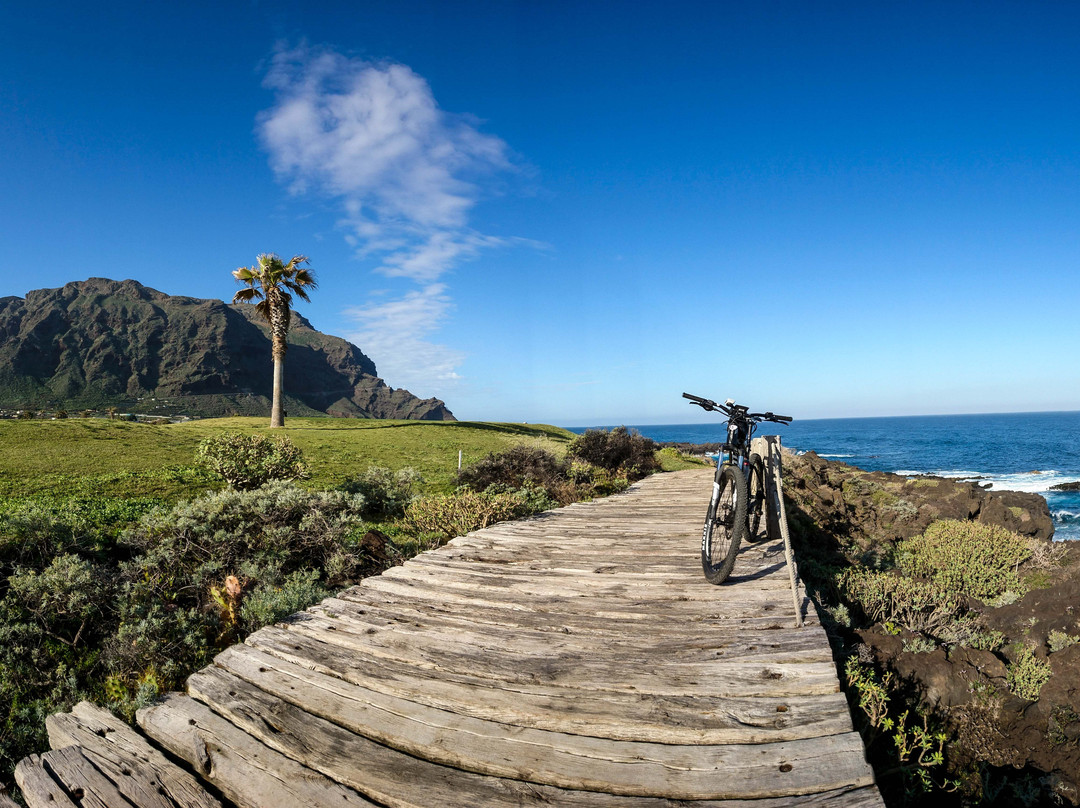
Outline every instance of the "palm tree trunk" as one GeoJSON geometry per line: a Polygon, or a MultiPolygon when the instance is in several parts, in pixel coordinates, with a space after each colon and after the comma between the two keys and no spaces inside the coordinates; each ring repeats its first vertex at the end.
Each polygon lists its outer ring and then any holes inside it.
{"type": "Polygon", "coordinates": [[[272,404],[271,413],[270,428],[284,427],[283,394],[283,379],[284,357],[280,355],[274,355],[274,362],[272,404]]]}

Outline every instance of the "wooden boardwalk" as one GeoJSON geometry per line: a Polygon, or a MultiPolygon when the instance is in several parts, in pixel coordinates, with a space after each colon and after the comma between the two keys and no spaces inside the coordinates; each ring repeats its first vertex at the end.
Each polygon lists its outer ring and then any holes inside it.
{"type": "MultiPolygon", "coordinates": [[[[240,806],[355,806],[554,806],[616,808],[839,806],[882,806],[859,736],[853,729],[825,635],[810,602],[801,596],[807,623],[796,629],[781,543],[767,541],[744,549],[728,582],[716,587],[703,581],[697,548],[712,472],[697,470],[648,477],[625,494],[478,531],[366,581],[278,625],[262,629],[189,678],[186,691],[139,712],[138,724],[152,741],[187,763],[212,793],[240,806]]],[[[50,718],[54,751],[20,766],[26,779],[34,766],[55,773],[63,748],[100,736],[122,737],[119,730],[92,727],[80,736],[73,715],[50,718]]],[[[122,805],[214,805],[167,796],[191,784],[162,777],[156,804],[131,799],[122,805]]]]}

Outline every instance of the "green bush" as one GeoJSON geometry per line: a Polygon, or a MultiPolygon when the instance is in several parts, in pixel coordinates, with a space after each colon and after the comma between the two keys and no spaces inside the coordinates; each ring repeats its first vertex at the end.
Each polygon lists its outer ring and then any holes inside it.
{"type": "Polygon", "coordinates": [[[271,480],[288,480],[307,479],[310,475],[308,467],[304,461],[300,449],[285,436],[271,438],[260,434],[225,433],[205,439],[199,445],[195,454],[196,463],[220,475],[231,487],[242,490],[252,490],[271,480]]]}
{"type": "Polygon", "coordinates": [[[439,534],[448,540],[501,521],[522,518],[556,506],[545,490],[537,486],[527,484],[520,489],[500,490],[494,486],[483,492],[477,492],[465,487],[452,494],[423,497],[413,502],[406,510],[404,521],[408,530],[420,534],[439,534]]]}
{"type": "Polygon", "coordinates": [[[482,491],[493,485],[499,485],[508,488],[520,488],[528,482],[550,490],[564,483],[568,476],[568,463],[542,448],[519,445],[507,450],[487,455],[484,459],[459,471],[457,481],[459,486],[467,486],[477,491],[482,491]]]}
{"type": "Polygon", "coordinates": [[[927,578],[950,592],[966,594],[983,601],[992,600],[1008,590],[1020,591],[1021,584],[1017,571],[1019,565],[1031,556],[1031,550],[1023,537],[997,526],[957,520],[941,520],[930,525],[922,535],[906,540],[899,545],[896,558],[899,568],[907,574],[927,578]]]}
{"type": "Polygon", "coordinates": [[[950,592],[930,581],[908,578],[890,573],[851,568],[842,572],[837,581],[840,592],[849,601],[857,605],[869,620],[902,627],[914,633],[924,633],[943,639],[950,639],[957,628],[958,620],[965,612],[962,600],[957,594],[950,592]]]}
{"type": "Polygon", "coordinates": [[[1075,644],[1080,641],[1080,637],[1072,635],[1059,630],[1053,630],[1049,632],[1047,642],[1049,648],[1052,653],[1061,651],[1075,644]]]}
{"type": "Polygon", "coordinates": [[[79,519],[72,518],[72,514],[60,514],[55,509],[35,503],[15,506],[13,511],[0,517],[0,578],[11,574],[16,566],[25,566],[41,569],[60,553],[72,551],[92,551],[97,546],[96,538],[79,519]]]}
{"type": "Polygon", "coordinates": [[[1007,666],[1006,680],[1010,691],[1021,698],[1037,702],[1042,688],[1051,676],[1051,667],[1048,661],[1039,659],[1035,654],[1033,649],[1027,646],[1019,648],[1015,660],[1007,666]]]}
{"type": "Polygon", "coordinates": [[[351,535],[362,526],[363,497],[342,492],[311,492],[285,481],[274,481],[252,491],[225,490],[167,510],[152,511],[122,537],[142,553],[121,567],[120,630],[108,647],[110,669],[131,687],[138,677],[154,672],[162,687],[176,686],[181,675],[208,662],[217,649],[255,626],[260,615],[280,616],[280,611],[326,590],[318,587],[339,587],[371,571],[364,557],[351,547],[351,535]],[[245,613],[244,604],[249,596],[255,600],[245,613]],[[309,583],[310,570],[318,571],[309,583]]]}
{"type": "Polygon", "coordinates": [[[631,480],[637,480],[660,469],[660,465],[655,454],[657,448],[655,442],[634,430],[621,426],[610,431],[600,430],[588,430],[571,441],[567,452],[572,456],[606,470],[619,473],[631,480]]]}
{"type": "Polygon", "coordinates": [[[114,582],[108,571],[73,554],[68,553],[56,556],[44,570],[20,569],[8,579],[8,596],[23,613],[22,618],[36,625],[43,634],[75,649],[91,632],[86,631],[88,624],[109,609],[114,582]]]}
{"type": "Polygon", "coordinates": [[[314,569],[295,570],[277,581],[264,580],[243,598],[238,617],[243,631],[252,632],[265,625],[269,625],[319,602],[330,595],[331,591],[320,583],[320,573],[314,569]]]}
{"type": "Polygon", "coordinates": [[[350,494],[360,494],[365,502],[365,515],[374,518],[384,519],[397,518],[403,516],[407,507],[417,496],[416,487],[424,482],[419,473],[408,467],[395,472],[381,466],[372,466],[358,476],[347,478],[340,488],[350,494]]]}
{"type": "Polygon", "coordinates": [[[115,581],[109,570],[68,552],[37,568],[20,567],[5,580],[7,591],[0,600],[0,775],[0,782],[8,780],[16,762],[26,755],[48,747],[43,720],[48,714],[67,709],[79,699],[93,696],[92,683],[99,666],[99,648],[114,624],[113,607],[115,581]]]}

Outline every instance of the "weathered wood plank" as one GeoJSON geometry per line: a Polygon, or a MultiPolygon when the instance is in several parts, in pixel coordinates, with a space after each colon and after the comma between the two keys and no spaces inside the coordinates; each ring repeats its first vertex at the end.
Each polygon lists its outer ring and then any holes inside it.
{"type": "MultiPolygon", "coordinates": [[[[503,648],[530,655],[560,653],[595,654],[599,643],[597,634],[579,634],[568,631],[539,631],[516,627],[489,626],[477,627],[465,621],[444,620],[406,621],[370,614],[361,614],[323,605],[292,616],[286,625],[295,627],[303,624],[310,632],[343,632],[381,645],[381,637],[390,636],[418,647],[430,642],[438,646],[450,639],[458,649],[478,649],[483,651],[496,644],[503,648]]],[[[814,632],[750,631],[710,635],[688,632],[665,634],[647,645],[643,644],[640,634],[608,634],[602,639],[604,652],[609,660],[626,664],[650,664],[658,658],[677,663],[706,662],[722,658],[730,660],[750,655],[773,662],[831,662],[831,654],[814,632]]]]}
{"type": "Polygon", "coordinates": [[[127,799],[140,808],[170,808],[173,804],[193,808],[221,808],[219,801],[204,790],[192,775],[176,766],[129,726],[106,710],[84,701],[77,704],[71,712],[50,716],[46,721],[50,744],[55,749],[77,745],[89,761],[113,782],[127,799]]]}
{"type": "Polygon", "coordinates": [[[79,747],[69,746],[47,752],[41,756],[43,763],[50,771],[56,781],[63,784],[65,791],[76,799],[81,808],[137,808],[120,793],[115,784],[94,767],[79,747]]]}
{"type": "Polygon", "coordinates": [[[231,801],[242,808],[296,808],[372,806],[372,802],[349,788],[321,774],[317,768],[309,768],[270,748],[211,711],[203,704],[181,694],[169,694],[162,702],[138,711],[136,720],[148,736],[191,765],[231,801]]]}
{"type": "Polygon", "coordinates": [[[251,647],[237,646],[218,655],[217,664],[266,691],[300,705],[306,693],[328,691],[339,698],[362,699],[368,690],[463,715],[519,726],[612,739],[694,744],[749,743],[817,737],[852,730],[845,698],[839,693],[816,696],[794,695],[782,698],[727,698],[704,702],[695,698],[609,693],[595,695],[578,691],[572,697],[573,709],[567,709],[568,694],[560,690],[536,688],[527,691],[473,677],[426,677],[409,666],[365,665],[346,651],[319,661],[291,661],[251,647]]]}
{"type": "Polygon", "coordinates": [[[786,695],[795,692],[810,694],[832,693],[838,690],[835,668],[831,662],[792,663],[750,660],[675,663],[656,659],[646,668],[629,666],[598,654],[552,652],[539,657],[509,649],[491,647],[482,652],[471,653],[457,646],[452,639],[416,646],[392,632],[384,632],[378,643],[374,637],[358,639],[341,632],[312,632],[301,622],[259,630],[246,641],[258,647],[296,643],[299,635],[338,644],[376,658],[404,662],[435,673],[464,673],[512,682],[518,685],[540,683],[590,691],[691,694],[705,697],[786,695]],[[289,638],[278,635],[284,630],[289,638]]]}
{"type": "MultiPolygon", "coordinates": [[[[703,635],[720,636],[727,632],[750,630],[760,631],[783,630],[790,628],[790,618],[779,607],[759,617],[726,614],[701,608],[697,612],[676,614],[663,610],[610,613],[599,621],[595,613],[553,613],[537,609],[529,610],[512,601],[495,602],[470,599],[466,608],[456,599],[441,599],[433,592],[430,597],[420,597],[416,593],[378,590],[372,587],[348,589],[337,596],[364,609],[370,606],[398,610],[404,615],[448,615],[467,615],[471,621],[484,625],[535,627],[542,629],[607,635],[612,632],[630,632],[646,638],[672,631],[698,631],[703,635]]],[[[822,630],[813,611],[814,618],[812,631],[822,630]]]]}
{"type": "MultiPolygon", "coordinates": [[[[655,598],[621,598],[614,594],[604,598],[591,597],[586,593],[571,597],[560,597],[556,595],[527,597],[514,591],[489,588],[467,590],[431,584],[426,581],[379,576],[364,581],[360,588],[408,597],[444,602],[455,601],[464,610],[474,606],[498,606],[527,611],[545,611],[555,614],[590,614],[599,618],[630,619],[635,617],[649,618],[654,615],[661,601],[655,598]]],[[[700,615],[703,609],[721,619],[740,620],[756,617],[766,617],[781,608],[775,600],[751,598],[745,603],[728,600],[711,600],[707,598],[693,598],[680,594],[673,594],[670,598],[662,601],[664,610],[678,618],[690,618],[700,615]]],[[[347,599],[352,596],[346,591],[338,596],[347,599]]]]}
{"type": "MultiPolygon", "coordinates": [[[[705,612],[686,619],[675,619],[659,610],[653,616],[638,616],[633,619],[614,619],[598,620],[592,615],[558,615],[555,620],[550,613],[494,608],[472,608],[466,613],[449,604],[396,597],[385,597],[380,592],[378,597],[329,598],[313,609],[314,613],[354,612],[416,626],[467,625],[478,631],[497,629],[503,632],[524,631],[533,636],[560,634],[586,638],[643,643],[641,638],[665,638],[669,641],[701,641],[721,646],[735,638],[751,634],[761,637],[762,642],[799,642],[803,637],[820,644],[824,638],[822,628],[817,624],[798,634],[786,631],[791,625],[789,619],[756,618],[743,622],[713,618],[705,612]]],[[[649,643],[666,641],[649,639],[649,643]]]]}
{"type": "Polygon", "coordinates": [[[18,762],[14,773],[16,782],[29,808],[79,808],[68,796],[66,791],[53,777],[40,755],[31,755],[18,762]]]}
{"type": "MultiPolygon", "coordinates": [[[[735,797],[763,797],[816,792],[846,785],[867,785],[873,781],[868,768],[861,762],[862,742],[855,733],[777,744],[710,746],[615,742],[517,728],[459,717],[443,711],[413,711],[403,716],[400,706],[383,705],[382,714],[356,702],[336,700],[323,708],[334,716],[335,723],[383,742],[391,741],[401,751],[461,770],[559,787],[632,796],[650,796],[696,800],[735,797]]],[[[303,754],[302,747],[315,738],[334,738],[316,759],[322,767],[333,750],[357,744],[356,735],[341,734],[321,720],[219,669],[209,669],[190,678],[192,693],[266,743],[282,751],[303,754]]]]}

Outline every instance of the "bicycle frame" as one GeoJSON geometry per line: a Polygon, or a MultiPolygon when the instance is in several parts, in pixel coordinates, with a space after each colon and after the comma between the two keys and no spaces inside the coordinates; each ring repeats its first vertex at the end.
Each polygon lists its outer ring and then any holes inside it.
{"type": "Polygon", "coordinates": [[[717,470],[726,465],[735,465],[744,474],[748,474],[748,463],[750,442],[755,430],[755,425],[752,421],[739,417],[739,413],[735,411],[729,419],[727,427],[727,441],[721,446],[717,461],[717,470]]]}

